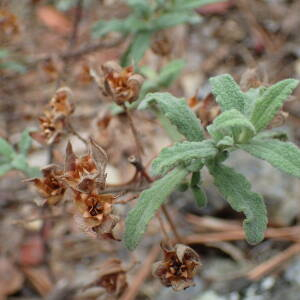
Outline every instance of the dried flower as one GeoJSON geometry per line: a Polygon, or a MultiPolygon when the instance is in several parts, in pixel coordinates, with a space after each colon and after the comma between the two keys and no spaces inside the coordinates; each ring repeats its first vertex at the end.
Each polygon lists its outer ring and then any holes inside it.
{"type": "Polygon", "coordinates": [[[85,194],[74,190],[74,200],[77,211],[81,214],[76,216],[75,220],[81,229],[95,238],[99,238],[119,240],[119,236],[118,227],[119,217],[112,214],[112,202],[116,197],[110,194],[85,194]]]}
{"type": "Polygon", "coordinates": [[[200,259],[197,253],[192,249],[186,245],[180,244],[175,245],[174,249],[169,248],[165,245],[162,244],[162,249],[164,253],[164,260],[156,262],[153,266],[153,270],[152,272],[154,276],[159,278],[162,284],[168,287],[172,286],[173,290],[180,291],[194,285],[193,278],[198,270],[200,266],[200,259]]]}
{"type": "Polygon", "coordinates": [[[3,9],[0,9],[0,34],[1,38],[3,36],[9,37],[12,35],[18,34],[20,29],[19,30],[19,25],[17,21],[17,17],[15,15],[8,11],[3,9]]]}
{"type": "Polygon", "coordinates": [[[110,61],[102,65],[102,76],[100,85],[103,95],[108,97],[120,105],[124,104],[126,102],[132,102],[137,100],[141,86],[143,82],[143,78],[141,75],[134,73],[134,69],[132,65],[123,69],[116,63],[112,61],[110,61]]]}
{"type": "Polygon", "coordinates": [[[47,144],[49,145],[58,142],[61,136],[67,128],[67,119],[74,111],[74,107],[70,100],[71,90],[65,87],[57,90],[54,96],[51,100],[49,104],[49,108],[44,111],[44,115],[39,118],[41,130],[36,132],[31,132],[30,134],[32,138],[43,144],[47,144]]]}
{"type": "Polygon", "coordinates": [[[110,294],[117,295],[115,296],[121,295],[128,285],[126,279],[126,271],[122,266],[121,261],[118,259],[109,259],[109,260],[104,263],[104,264],[100,266],[100,270],[99,279],[96,284],[99,286],[103,287],[106,291],[106,292],[110,294]]]}
{"type": "Polygon", "coordinates": [[[92,139],[90,139],[89,144],[89,150],[87,155],[80,157],[78,157],[74,154],[71,143],[68,143],[66,151],[65,169],[64,178],[65,182],[73,189],[80,192],[86,193],[90,193],[95,192],[98,190],[103,190],[105,186],[106,176],[105,170],[107,163],[107,156],[104,150],[92,139]]]}
{"type": "Polygon", "coordinates": [[[66,189],[65,185],[63,183],[60,179],[61,174],[62,176],[62,171],[58,169],[56,165],[52,164],[47,166],[42,169],[43,177],[42,179],[38,178],[35,178],[27,180],[27,182],[33,182],[38,191],[42,198],[44,198],[46,202],[50,205],[54,205],[61,201],[65,193],[66,189]]]}
{"type": "Polygon", "coordinates": [[[220,106],[216,103],[212,94],[213,93],[209,93],[206,97],[199,102],[195,96],[191,98],[188,100],[188,104],[190,107],[195,109],[197,106],[196,112],[201,120],[203,126],[205,127],[211,124],[213,121],[221,112],[220,106]]]}

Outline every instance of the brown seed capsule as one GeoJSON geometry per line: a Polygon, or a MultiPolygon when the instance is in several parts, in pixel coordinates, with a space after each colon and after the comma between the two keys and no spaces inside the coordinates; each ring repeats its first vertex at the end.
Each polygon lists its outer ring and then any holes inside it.
{"type": "Polygon", "coordinates": [[[169,248],[165,245],[162,244],[162,249],[164,253],[164,259],[153,264],[152,272],[155,277],[159,278],[162,284],[168,287],[172,287],[176,291],[180,291],[194,285],[193,278],[199,269],[201,264],[200,259],[198,255],[194,250],[187,246],[182,244],[176,244],[174,248],[169,248]]]}
{"type": "Polygon", "coordinates": [[[54,205],[61,201],[65,193],[66,189],[65,185],[63,183],[60,179],[61,174],[62,176],[62,171],[58,169],[56,165],[51,164],[47,166],[42,169],[43,177],[42,179],[38,178],[35,178],[27,180],[27,182],[33,182],[38,191],[42,198],[44,198],[49,205],[54,205]]]}
{"type": "Polygon", "coordinates": [[[66,129],[67,125],[67,119],[74,111],[74,107],[70,100],[71,90],[65,87],[57,90],[54,96],[49,103],[49,107],[45,110],[43,116],[39,117],[41,131],[31,132],[30,134],[32,138],[36,140],[40,143],[49,145],[55,143],[59,142],[60,138],[66,129]]]}
{"type": "Polygon", "coordinates": [[[133,102],[138,98],[140,89],[142,85],[144,80],[142,76],[138,74],[134,73],[134,67],[130,66],[123,69],[115,62],[110,61],[104,64],[103,64],[101,68],[102,72],[102,76],[100,84],[100,87],[104,96],[109,97],[113,101],[120,105],[124,104],[126,102],[133,102]]]}
{"type": "Polygon", "coordinates": [[[107,261],[102,265],[100,267],[99,279],[95,284],[104,288],[108,294],[112,294],[117,296],[122,294],[123,292],[126,288],[128,286],[126,278],[126,271],[122,266],[122,262],[118,259],[110,259],[107,261]]]}

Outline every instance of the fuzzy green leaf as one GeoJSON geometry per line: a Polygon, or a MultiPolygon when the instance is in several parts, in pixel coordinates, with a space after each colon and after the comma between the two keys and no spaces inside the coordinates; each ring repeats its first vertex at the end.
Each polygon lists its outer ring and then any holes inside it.
{"type": "Polygon", "coordinates": [[[128,29],[125,25],[126,23],[121,19],[114,19],[107,21],[102,21],[104,20],[99,21],[93,26],[92,30],[92,34],[94,38],[100,38],[110,32],[115,32],[128,33],[128,29]]]}
{"type": "Polygon", "coordinates": [[[256,138],[247,143],[249,144],[239,145],[239,149],[240,148],[254,156],[261,159],[268,161],[272,165],[280,170],[289,174],[300,178],[300,149],[295,145],[291,143],[272,139],[260,139],[256,138]]]}
{"type": "Polygon", "coordinates": [[[220,105],[223,112],[228,110],[235,109],[243,113],[245,112],[245,109],[248,102],[248,97],[241,91],[239,86],[229,74],[220,75],[215,77],[210,78],[209,81],[212,87],[212,92],[216,98],[216,100],[220,105]]]}
{"type": "Polygon", "coordinates": [[[123,55],[121,59],[121,65],[123,66],[127,66],[133,63],[137,64],[142,58],[149,47],[151,35],[151,32],[145,31],[146,32],[141,32],[136,34],[132,42],[123,55]]]}
{"type": "Polygon", "coordinates": [[[207,204],[207,199],[205,191],[201,188],[201,175],[200,171],[192,173],[192,176],[190,184],[191,188],[197,204],[200,207],[205,207],[207,204]]]}
{"type": "Polygon", "coordinates": [[[263,240],[267,222],[267,217],[265,205],[261,196],[258,194],[251,191],[251,185],[243,175],[236,172],[233,169],[223,165],[209,165],[210,172],[214,177],[214,181],[220,192],[228,202],[233,209],[239,212],[243,212],[245,214],[246,218],[243,223],[243,227],[246,235],[247,241],[251,244],[256,244],[263,240]]]}
{"type": "Polygon", "coordinates": [[[255,129],[251,122],[241,113],[237,109],[232,109],[224,112],[215,119],[212,125],[208,126],[207,129],[211,136],[218,142],[222,140],[226,136],[232,137],[235,143],[243,143],[247,141],[255,135],[255,129]]]}
{"type": "Polygon", "coordinates": [[[257,132],[263,130],[270,123],[277,113],[282,106],[285,100],[291,95],[293,91],[296,87],[300,81],[293,79],[287,79],[282,81],[281,81],[268,88],[256,102],[250,119],[252,123],[253,123],[255,127],[257,132]]]}
{"type": "Polygon", "coordinates": [[[27,129],[22,132],[21,138],[18,145],[19,152],[22,154],[27,155],[28,151],[30,148],[32,144],[32,140],[29,134],[29,130],[27,129]]]}
{"type": "Polygon", "coordinates": [[[152,219],[156,212],[166,199],[171,193],[181,182],[185,178],[189,171],[179,168],[177,168],[162,178],[158,180],[148,189],[142,192],[135,207],[130,211],[126,219],[126,225],[125,234],[124,238],[126,247],[132,251],[138,244],[143,235],[147,228],[148,223],[152,219]]]}
{"type": "Polygon", "coordinates": [[[224,0],[179,0],[175,1],[175,8],[176,10],[189,9],[193,9],[198,8],[205,5],[214,3],[219,2],[224,2],[224,0]]]}
{"type": "Polygon", "coordinates": [[[10,160],[15,153],[14,149],[13,148],[7,141],[2,138],[0,138],[0,155],[4,156],[6,159],[10,160]]]}
{"type": "Polygon", "coordinates": [[[14,158],[11,163],[14,168],[22,171],[27,172],[25,171],[29,168],[26,158],[26,156],[22,154],[16,154],[14,158]]]}
{"type": "Polygon", "coordinates": [[[170,147],[164,148],[153,162],[152,165],[152,175],[163,175],[175,167],[179,165],[183,165],[185,166],[189,164],[194,160],[212,158],[216,155],[218,151],[214,145],[211,140],[205,140],[201,142],[187,142],[178,143],[170,147]]]}
{"type": "Polygon", "coordinates": [[[267,131],[263,131],[256,135],[255,138],[260,139],[275,139],[283,141],[287,141],[288,140],[288,136],[287,132],[286,132],[279,130],[269,130],[267,131]]]}
{"type": "Polygon", "coordinates": [[[179,132],[183,135],[190,141],[200,141],[204,139],[204,132],[199,120],[196,116],[187,105],[186,100],[177,98],[168,93],[150,93],[142,100],[139,106],[139,109],[144,109],[148,107],[152,104],[156,104],[160,111],[169,119],[172,124],[176,126],[179,132]]]}
{"type": "Polygon", "coordinates": [[[12,167],[10,163],[4,163],[6,164],[1,164],[0,167],[0,176],[1,176],[5,175],[8,171],[12,169],[12,167]]]}

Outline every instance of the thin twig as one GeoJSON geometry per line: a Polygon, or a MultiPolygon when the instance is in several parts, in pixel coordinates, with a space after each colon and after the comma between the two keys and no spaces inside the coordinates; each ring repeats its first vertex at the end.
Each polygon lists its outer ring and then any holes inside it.
{"type": "Polygon", "coordinates": [[[290,259],[294,256],[300,253],[300,243],[294,243],[294,244],[282,252],[281,252],[270,259],[264,262],[253,269],[249,272],[247,273],[247,277],[251,280],[258,280],[264,276],[290,259]]]}
{"type": "Polygon", "coordinates": [[[160,249],[159,245],[154,245],[151,249],[147,257],[143,262],[140,269],[136,274],[132,281],[130,286],[129,287],[122,296],[120,300],[131,300],[136,299],[136,297],[139,291],[141,286],[151,271],[153,262],[155,261],[160,251],[160,249]]]}
{"type": "Polygon", "coordinates": [[[166,229],[162,218],[160,214],[160,212],[157,212],[156,216],[160,224],[160,227],[162,231],[164,238],[167,244],[167,245],[171,246],[170,243],[171,245],[171,240],[168,234],[166,229]]]}
{"type": "Polygon", "coordinates": [[[165,204],[162,204],[161,208],[170,226],[177,241],[177,242],[182,243],[183,243],[183,240],[179,234],[175,225],[171,217],[165,204]]]}

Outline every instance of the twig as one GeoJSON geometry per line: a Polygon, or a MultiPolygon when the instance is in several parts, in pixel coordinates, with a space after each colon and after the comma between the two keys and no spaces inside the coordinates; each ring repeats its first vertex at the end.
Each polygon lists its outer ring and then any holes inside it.
{"type": "Polygon", "coordinates": [[[129,287],[122,296],[120,300],[131,300],[135,299],[140,289],[140,287],[143,283],[151,271],[152,265],[153,263],[156,259],[160,251],[160,249],[159,245],[154,245],[151,249],[147,257],[144,261],[140,269],[137,273],[133,279],[131,284],[129,287]]]}
{"type": "Polygon", "coordinates": [[[170,243],[171,245],[171,240],[164,225],[163,220],[160,214],[160,212],[157,212],[156,216],[160,224],[161,229],[165,240],[167,244],[167,245],[171,246],[170,243]]]}
{"type": "Polygon", "coordinates": [[[270,259],[264,262],[247,273],[247,277],[251,280],[258,280],[264,276],[265,275],[269,273],[277,267],[278,267],[296,255],[299,254],[300,250],[300,243],[298,242],[299,243],[295,243],[291,246],[282,252],[276,255],[270,259]]]}
{"type": "Polygon", "coordinates": [[[125,110],[129,123],[133,136],[135,141],[137,154],[137,158],[141,165],[142,163],[142,159],[141,157],[144,152],[143,149],[142,145],[140,141],[138,133],[133,122],[132,116],[130,111],[126,108],[125,109],[125,110]]]}
{"type": "Polygon", "coordinates": [[[86,145],[88,145],[88,142],[75,130],[70,122],[68,122],[67,125],[67,127],[70,133],[74,135],[86,145]]]}
{"type": "Polygon", "coordinates": [[[165,204],[162,204],[161,208],[168,222],[169,223],[175,237],[177,241],[178,242],[183,243],[183,240],[179,234],[175,225],[169,213],[165,204]]]}

